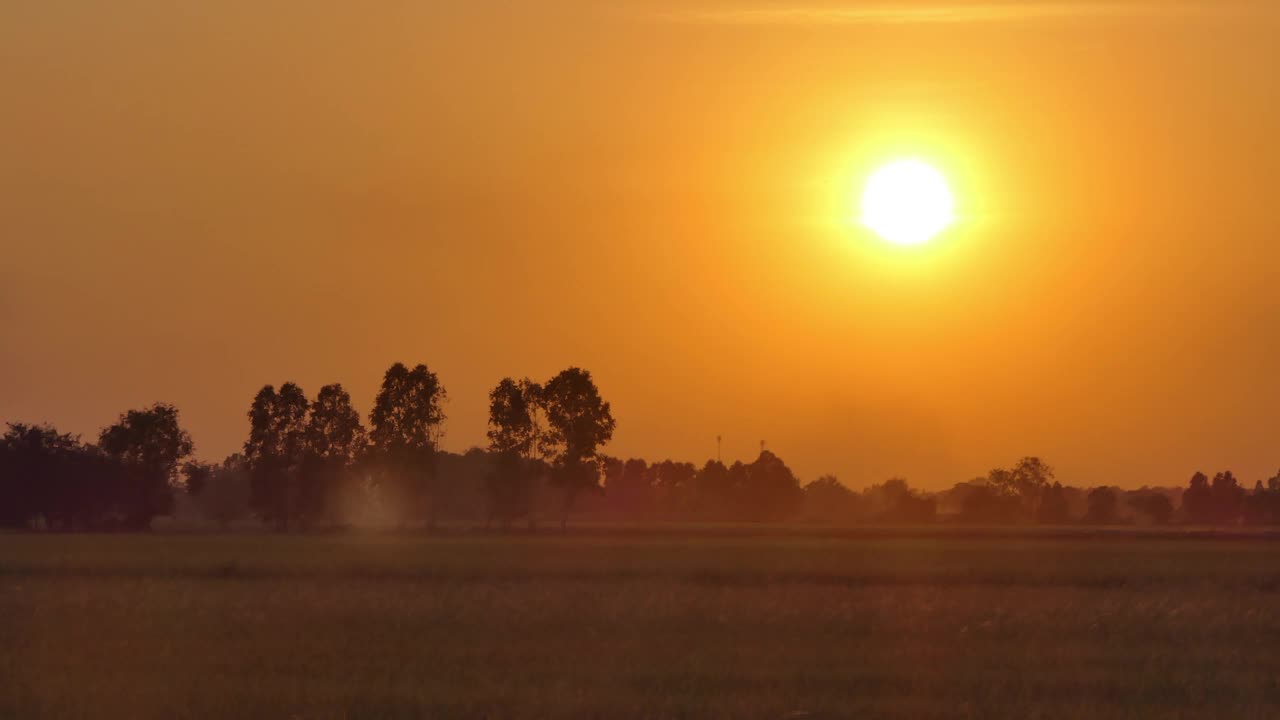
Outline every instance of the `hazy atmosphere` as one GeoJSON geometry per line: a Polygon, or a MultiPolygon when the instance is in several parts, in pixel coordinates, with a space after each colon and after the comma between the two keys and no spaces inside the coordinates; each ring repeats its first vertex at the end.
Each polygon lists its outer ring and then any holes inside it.
{"type": "Polygon", "coordinates": [[[1049,457],[1066,484],[1182,485],[1194,470],[1231,467],[1247,487],[1277,470],[1280,225],[1274,194],[1280,179],[1279,9],[1274,2],[779,3],[705,2],[349,2],[268,0],[222,2],[17,0],[0,3],[0,323],[0,420],[48,421],[90,437],[125,409],[161,400],[178,405],[201,458],[215,461],[243,444],[250,401],[263,383],[344,384],[364,414],[389,363],[428,361],[449,391],[446,450],[485,444],[488,390],[504,375],[546,377],[569,364],[589,367],[620,421],[609,454],[703,462],[723,435],[725,459],[756,457],[762,439],[805,480],[830,471],[855,488],[897,474],[935,490],[1030,454],[1049,457]],[[858,191],[877,164],[903,154],[923,156],[946,173],[956,194],[956,225],[922,247],[888,246],[856,223],[858,191]]]}

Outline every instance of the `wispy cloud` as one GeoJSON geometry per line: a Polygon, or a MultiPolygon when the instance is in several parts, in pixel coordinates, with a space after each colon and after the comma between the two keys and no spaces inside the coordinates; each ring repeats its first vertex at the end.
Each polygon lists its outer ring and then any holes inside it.
{"type": "Polygon", "coordinates": [[[1165,0],[1160,2],[1120,1],[1111,2],[925,3],[906,4],[860,3],[806,7],[751,7],[680,10],[662,14],[662,18],[672,22],[735,25],[883,25],[999,23],[1078,18],[1137,17],[1197,14],[1205,11],[1205,5],[1165,0]]]}

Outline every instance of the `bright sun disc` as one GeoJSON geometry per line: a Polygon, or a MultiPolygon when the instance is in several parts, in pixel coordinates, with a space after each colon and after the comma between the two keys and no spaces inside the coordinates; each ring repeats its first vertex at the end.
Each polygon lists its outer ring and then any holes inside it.
{"type": "Polygon", "coordinates": [[[954,221],[954,201],[946,180],[940,172],[928,164],[915,160],[901,160],[882,167],[869,178],[861,200],[861,223],[888,241],[900,245],[917,245],[926,242],[948,227],[954,221]]]}

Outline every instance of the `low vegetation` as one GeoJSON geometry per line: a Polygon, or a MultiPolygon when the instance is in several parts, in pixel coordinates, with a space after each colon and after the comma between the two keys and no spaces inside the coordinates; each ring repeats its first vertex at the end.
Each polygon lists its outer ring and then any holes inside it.
{"type": "Polygon", "coordinates": [[[1010,530],[987,537],[923,530],[919,536],[838,537],[812,531],[702,528],[697,535],[630,534],[600,528],[569,536],[369,535],[12,535],[0,537],[0,717],[500,717],[504,718],[751,717],[1267,717],[1279,703],[1280,546],[1260,541],[1082,534],[1065,536],[1010,530]]]}

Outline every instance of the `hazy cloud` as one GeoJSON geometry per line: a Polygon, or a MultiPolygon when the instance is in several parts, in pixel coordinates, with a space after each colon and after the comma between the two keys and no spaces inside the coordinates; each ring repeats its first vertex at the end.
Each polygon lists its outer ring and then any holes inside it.
{"type": "Polygon", "coordinates": [[[682,10],[663,14],[664,18],[674,22],[739,25],[884,25],[997,23],[1076,18],[1134,17],[1184,15],[1206,11],[1205,5],[1170,1],[1163,2],[1035,2],[1013,3],[947,3],[897,4],[871,3],[802,7],[750,7],[682,10]]]}

